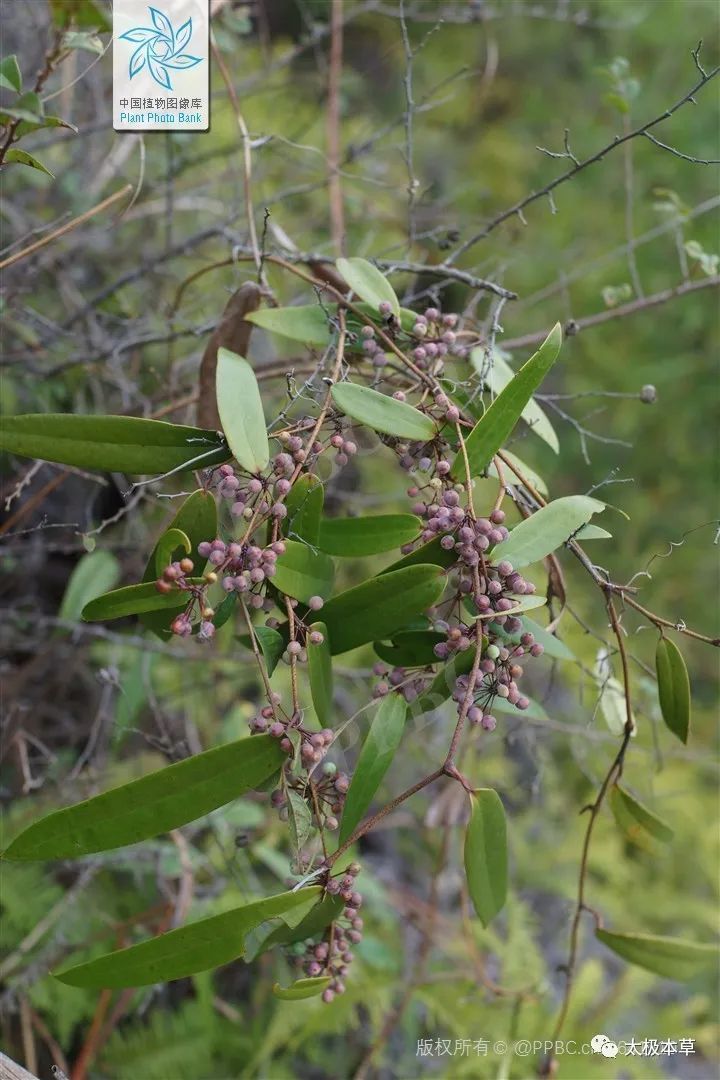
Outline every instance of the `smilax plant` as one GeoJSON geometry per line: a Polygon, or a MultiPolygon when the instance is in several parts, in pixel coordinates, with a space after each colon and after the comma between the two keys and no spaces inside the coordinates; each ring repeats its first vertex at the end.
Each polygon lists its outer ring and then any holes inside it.
{"type": "MultiPolygon", "coordinates": [[[[254,310],[246,321],[302,344],[319,357],[320,395],[299,395],[268,425],[256,376],[246,358],[219,348],[215,376],[216,405],[222,431],[119,416],[24,415],[6,419],[1,444],[7,451],[79,467],[164,477],[194,470],[198,481],[151,552],[142,581],[104,594],[86,604],[81,616],[92,621],[134,616],[161,639],[196,637],[209,646],[219,626],[236,619],[239,643],[259,672],[265,702],[250,722],[250,737],[209,750],[41,819],[22,832],[3,853],[6,860],[69,859],[136,843],[191,822],[251,790],[261,791],[287,825],[296,884],[287,890],[55,973],[65,984],[103,988],[135,987],[179,978],[275,947],[288,949],[299,978],[276,994],[293,1000],[320,994],[326,1003],[342,992],[363,930],[361,869],[351,849],[391,811],[443,776],[464,788],[469,804],[463,856],[469,893],[483,926],[501,912],[507,892],[506,819],[500,795],[463,773],[458,763],[464,741],[496,739],[505,713],[544,715],[523,689],[524,667],[546,654],[560,662],[574,658],[556,632],[566,600],[558,550],[569,549],[600,591],[618,648],[599,657],[597,675],[605,716],[618,741],[617,753],[589,812],[567,968],[567,988],[555,1035],[562,1029],[570,997],[593,826],[606,800],[625,834],[662,842],[672,831],[619,783],[635,726],[620,609],[634,609],[658,629],[657,672],[661,712],[670,731],[684,743],[689,739],[690,695],[686,667],[669,630],[718,644],[641,607],[632,586],[613,583],[586,555],[583,544],[611,535],[592,521],[606,504],[584,494],[549,500],[543,480],[505,446],[521,420],[557,449],[554,431],[533,396],[561,353],[560,324],[516,373],[453,312],[403,310],[387,278],[363,258],[337,259],[332,286],[275,259],[314,287],[321,303],[254,310]],[[407,478],[408,512],[360,516],[324,514],[325,480],[374,440],[407,478]],[[377,657],[367,698],[378,705],[352,775],[338,770],[332,751],[346,724],[338,723],[333,692],[334,658],[371,644],[377,657]],[[413,719],[452,701],[445,756],[406,790],[371,813],[376,794],[413,719]],[[386,569],[342,592],[334,587],[336,560],[395,552],[386,569]],[[272,676],[282,657],[290,667],[290,689],[286,699],[273,688],[272,676]],[[541,627],[527,613],[547,605],[551,620],[541,627]],[[521,522],[509,529],[506,512],[514,503],[521,522]],[[537,586],[546,568],[548,588],[537,586]]],[[[684,979],[714,960],[711,945],[605,930],[597,920],[597,938],[621,957],[661,974],[684,979]]]]}

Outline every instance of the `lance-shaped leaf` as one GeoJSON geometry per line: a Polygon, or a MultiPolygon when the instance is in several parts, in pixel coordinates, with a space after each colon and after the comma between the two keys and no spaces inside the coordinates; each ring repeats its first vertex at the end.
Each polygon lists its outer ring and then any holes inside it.
{"type": "Polygon", "coordinates": [[[5,162],[13,162],[27,166],[37,170],[53,179],[55,174],[50,171],[41,161],[26,151],[18,148],[7,150],[5,157],[5,162]]]}
{"type": "Polygon", "coordinates": [[[61,619],[73,621],[77,620],[86,604],[115,585],[120,576],[120,566],[116,557],[109,551],[99,550],[83,556],[78,562],[71,576],[65,591],[59,613],[61,619]]]}
{"type": "Polygon", "coordinates": [[[22,456],[93,470],[126,472],[132,474],[162,474],[184,467],[207,467],[226,461],[231,456],[227,446],[216,432],[155,420],[116,416],[76,416],[68,414],[26,414],[3,418],[0,428],[0,449],[22,456]]]}
{"type": "Polygon", "coordinates": [[[333,921],[339,917],[345,904],[339,897],[325,894],[320,902],[313,905],[309,911],[297,925],[272,925],[261,927],[253,942],[247,941],[245,955],[248,963],[258,955],[277,945],[286,945],[316,937],[333,921]]]}
{"type": "Polygon", "coordinates": [[[332,598],[323,607],[323,620],[328,629],[330,646],[333,656],[342,653],[371,641],[386,638],[405,625],[412,617],[425,611],[439,600],[445,585],[445,576],[439,567],[424,565],[404,568],[369,580],[332,598]]]}
{"type": "MultiPolygon", "coordinates": [[[[270,627],[259,625],[253,627],[254,634],[265,661],[268,675],[272,675],[287,646],[287,642],[279,632],[270,627]]],[[[238,635],[237,639],[248,649],[252,649],[252,643],[249,635],[238,635]]]]}
{"type": "Polygon", "coordinates": [[[321,891],[317,886],[292,892],[282,893],[170,931],[157,937],[56,973],[55,977],[65,984],[79,987],[112,989],[141,986],[178,979],[228,963],[243,956],[247,934],[263,922],[276,917],[291,921],[294,913],[305,908],[321,891]]]}
{"type": "MultiPolygon", "coordinates": [[[[483,472],[510,435],[528,402],[556,360],[558,355],[562,339],[561,324],[557,323],[538,350],[517,373],[493,402],[465,440],[465,447],[472,476],[483,472]]],[[[459,451],[453,463],[452,474],[459,478],[464,476],[464,456],[459,451]]]]}
{"type": "Polygon", "coordinates": [[[313,547],[318,545],[321,518],[324,500],[324,488],[319,478],[310,472],[299,476],[287,496],[285,503],[287,511],[287,522],[286,535],[304,540],[313,547]]]}
{"type": "Polygon", "coordinates": [[[583,526],[579,529],[575,536],[576,539],[583,542],[590,540],[612,538],[612,534],[606,530],[591,523],[583,526]]]}
{"type": "Polygon", "coordinates": [[[417,538],[422,526],[420,519],[413,514],[389,514],[354,518],[324,518],[320,523],[319,537],[317,542],[320,549],[332,555],[344,557],[358,557],[376,554],[395,549],[417,538]]]}
{"type": "Polygon", "coordinates": [[[690,724],[690,687],[687,669],[681,653],[674,641],[663,637],[658,642],[656,653],[656,669],[660,706],[663,718],[667,726],[683,743],[687,743],[690,724]]]}
{"type": "Polygon", "coordinates": [[[306,800],[297,792],[289,789],[287,793],[288,801],[288,820],[290,825],[292,842],[295,853],[299,852],[307,840],[313,828],[311,811],[306,800]]]}
{"type": "Polygon", "coordinates": [[[186,552],[193,561],[195,573],[200,574],[204,569],[207,561],[198,554],[198,547],[201,542],[213,540],[217,535],[217,505],[214,497],[209,491],[199,490],[189,495],[183,503],[163,534],[159,538],[148,561],[143,577],[143,582],[153,582],[158,576],[158,563],[161,551],[168,562],[181,557],[186,552]],[[178,532],[182,534],[190,541],[190,550],[185,548],[184,542],[180,541],[170,551],[167,537],[178,532]]]}
{"type": "Polygon", "coordinates": [[[614,784],[610,792],[609,802],[612,813],[620,829],[628,840],[650,853],[656,850],[656,840],[666,844],[673,840],[673,830],[660,818],[652,812],[618,784],[614,784]]]}
{"type": "Polygon", "coordinates": [[[332,396],[336,405],[343,413],[377,431],[401,438],[424,442],[431,440],[436,434],[435,424],[428,416],[406,403],[359,384],[344,382],[332,387],[332,396]]]}
{"type": "Polygon", "coordinates": [[[465,833],[464,862],[469,894],[482,924],[486,927],[504,906],[507,890],[507,845],[505,812],[497,792],[491,789],[480,789],[470,795],[471,803],[471,816],[465,833]]]}
{"type": "Polygon", "coordinates": [[[331,656],[327,628],[323,622],[315,622],[310,627],[306,643],[309,679],[312,701],[320,724],[325,728],[332,726],[333,718],[333,676],[331,656]],[[316,631],[323,635],[323,641],[319,644],[313,644],[310,640],[310,634],[316,631]]]}
{"type": "Polygon", "coordinates": [[[297,980],[288,987],[283,987],[276,982],[273,987],[273,995],[282,1000],[288,1000],[292,1001],[301,1000],[320,995],[328,986],[331,981],[331,976],[316,976],[297,980]]]}
{"type": "Polygon", "coordinates": [[[400,305],[397,297],[392,287],[383,274],[373,264],[362,258],[340,258],[336,260],[336,265],[339,272],[359,299],[368,303],[377,310],[381,303],[388,303],[395,317],[400,318],[400,305]]]}
{"type": "Polygon", "coordinates": [[[245,316],[246,320],[261,328],[289,339],[308,345],[326,347],[330,340],[332,330],[325,312],[318,304],[291,307],[265,308],[251,313],[245,316]]]}
{"type": "Polygon", "coordinates": [[[378,657],[393,666],[404,667],[416,667],[429,665],[438,662],[434,652],[434,646],[447,640],[447,634],[422,629],[421,631],[402,631],[395,634],[389,644],[383,642],[375,641],[373,647],[378,657]]]}
{"type": "MultiPolygon", "coordinates": [[[[486,384],[497,397],[514,379],[515,373],[503,356],[500,350],[495,350],[492,361],[488,359],[482,347],[471,351],[471,363],[486,384]]],[[[559,453],[559,442],[553,426],[540,406],[531,395],[521,412],[521,417],[529,427],[553,449],[555,453],[559,453]]]]}
{"type": "Polygon", "coordinates": [[[160,539],[156,548],[155,561],[155,570],[158,578],[173,559],[173,555],[179,549],[186,555],[190,555],[192,548],[191,541],[185,532],[175,527],[170,527],[160,539]]]}
{"type": "Polygon", "coordinates": [[[632,934],[611,932],[603,929],[596,929],[596,937],[609,948],[628,962],[667,978],[682,981],[688,981],[704,971],[717,966],[718,956],[718,946],[710,944],[696,944],[679,939],[641,934],[632,934]]]}
{"type": "Polygon", "coordinates": [[[13,841],[2,855],[5,859],[26,860],[80,857],[93,852],[110,850],[153,837],[197,819],[257,786],[279,768],[285,758],[277,742],[269,736],[256,736],[213,748],[72,806],[54,812],[30,826],[13,841]]]}
{"type": "Polygon", "coordinates": [[[285,540],[285,554],[278,557],[276,564],[276,571],[272,579],[273,585],[280,591],[307,604],[312,596],[317,595],[326,598],[332,590],[335,571],[333,561],[328,555],[316,550],[301,542],[285,540]]]}
{"type": "Polygon", "coordinates": [[[454,548],[448,551],[441,544],[441,537],[437,537],[423,544],[407,555],[393,563],[380,573],[385,574],[410,566],[422,564],[433,564],[444,568],[448,568],[456,563],[458,558],[454,548]]]}
{"type": "Polygon", "coordinates": [[[407,704],[399,693],[391,693],[382,700],[373,720],[362,748],[346,798],[340,827],[339,842],[342,845],[361,821],[391,764],[402,739],[407,711],[407,704]]]}
{"type": "MultiPolygon", "coordinates": [[[[285,649],[286,644],[281,635],[273,628],[260,625],[253,629],[264,658],[269,676],[273,673],[285,649]]],[[[251,646],[248,640],[248,648],[251,646]]]]}
{"type": "Polygon", "coordinates": [[[509,560],[516,569],[538,561],[550,554],[572,537],[593,515],[605,510],[605,504],[589,496],[568,496],[551,502],[514,527],[506,540],[495,546],[493,550],[493,560],[509,560]]]}
{"type": "Polygon", "coordinates": [[[8,89],[20,93],[22,89],[22,77],[16,55],[12,54],[0,61],[0,87],[8,89]]]}
{"type": "MultiPolygon", "coordinates": [[[[194,574],[203,574],[207,560],[199,555],[198,547],[201,542],[214,539],[217,535],[217,505],[214,497],[209,491],[199,490],[189,495],[180,507],[167,529],[159,538],[148,561],[143,577],[143,583],[153,583],[159,575],[158,565],[161,549],[169,546],[167,537],[178,532],[185,535],[191,543],[189,555],[194,564],[194,574]]],[[[168,595],[175,598],[174,610],[149,611],[141,615],[140,622],[163,640],[171,639],[170,624],[175,615],[187,603],[187,594],[178,590],[168,595]]],[[[167,562],[176,560],[186,553],[184,542],[168,553],[167,562]]]]}
{"type": "MultiPolygon", "coordinates": [[[[177,609],[186,606],[191,596],[186,590],[173,589],[167,594],[158,592],[154,582],[123,587],[103,594],[87,603],[82,611],[82,620],[90,622],[116,619],[132,615],[177,609]]],[[[203,578],[188,578],[191,584],[202,584],[203,578]]]]}
{"type": "MultiPolygon", "coordinates": [[[[628,719],[628,703],[623,684],[613,675],[608,652],[604,647],[598,651],[594,673],[596,682],[600,696],[599,700],[600,708],[608,728],[612,734],[620,736],[624,734],[628,719]]],[[[636,724],[634,716],[630,711],[632,735],[636,735],[636,724]]]]}
{"type": "Polygon", "coordinates": [[[493,633],[498,635],[502,638],[518,642],[522,634],[528,632],[533,634],[535,642],[543,646],[544,655],[555,659],[573,661],[577,659],[574,654],[564,642],[528,616],[523,615],[521,619],[521,629],[515,633],[510,635],[506,634],[503,627],[492,626],[493,633]]]}
{"type": "Polygon", "coordinates": [[[218,351],[216,378],[217,405],[225,436],[234,456],[241,467],[252,473],[261,472],[269,463],[269,446],[265,420],[259,388],[252,368],[248,361],[222,346],[218,351]]]}

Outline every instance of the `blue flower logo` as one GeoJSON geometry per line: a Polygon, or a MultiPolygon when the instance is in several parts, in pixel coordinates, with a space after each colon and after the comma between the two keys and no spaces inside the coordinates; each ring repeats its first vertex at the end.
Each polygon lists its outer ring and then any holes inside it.
{"type": "Polygon", "coordinates": [[[170,70],[187,70],[202,62],[202,58],[182,52],[192,37],[192,18],[188,18],[175,32],[169,18],[157,8],[149,6],[148,10],[154,27],[135,27],[120,35],[120,38],[140,44],[131,56],[129,63],[129,78],[133,78],[147,66],[154,81],[168,90],[172,90],[170,70]]]}

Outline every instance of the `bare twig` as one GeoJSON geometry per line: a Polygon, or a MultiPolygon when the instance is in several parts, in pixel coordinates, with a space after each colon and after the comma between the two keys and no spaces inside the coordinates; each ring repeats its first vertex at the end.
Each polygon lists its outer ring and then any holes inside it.
{"type": "MultiPolygon", "coordinates": [[[[469,238],[446,260],[448,264],[452,263],[490,234],[502,223],[513,217],[523,218],[523,211],[530,205],[540,199],[546,197],[556,188],[574,177],[583,170],[601,161],[616,148],[637,137],[645,136],[649,130],[670,117],[688,102],[693,101],[696,94],[712,79],[720,72],[720,64],[708,72],[702,71],[701,77],[686,94],[664,112],[638,127],[627,132],[621,136],[616,136],[612,141],[590,156],[573,164],[571,168],[538,190],[531,193],[494,217],[478,232],[469,238]]],[[[697,65],[697,55],[693,53],[697,65]]]]}

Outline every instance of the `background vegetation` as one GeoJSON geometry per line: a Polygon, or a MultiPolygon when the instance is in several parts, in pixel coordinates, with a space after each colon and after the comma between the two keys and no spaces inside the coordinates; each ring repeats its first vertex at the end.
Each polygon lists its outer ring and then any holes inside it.
{"type": "MultiPolygon", "coordinates": [[[[561,632],[582,662],[578,666],[538,664],[532,689],[548,720],[511,719],[471,768],[502,793],[510,817],[513,897],[499,926],[483,932],[464,903],[456,790],[434,786],[361,844],[367,928],[346,994],[331,1005],[278,1002],[269,989],[288,972],[278,954],[154,989],[101,995],[60,985],[46,973],[83,943],[91,955],[281,888],[289,872],[284,830],[261,798],[245,799],[170,838],[48,869],[15,866],[2,872],[2,1032],[7,1051],[44,1077],[53,1062],[75,1079],[96,1078],[345,1077],[525,1077],[538,1062],[492,1054],[494,1041],[549,1038],[561,991],[583,828],[578,812],[593,796],[616,748],[597,706],[593,668],[607,618],[578,566],[565,559],[570,602],[561,632]],[[420,1039],[488,1040],[489,1055],[417,1056],[420,1039]]],[[[348,254],[413,263],[438,263],[500,212],[568,167],[536,148],[561,152],[566,128],[572,152],[582,159],[681,100],[698,78],[690,50],[705,38],[701,61],[708,70],[718,62],[718,16],[712,2],[407,3],[347,2],[342,6],[341,183],[348,254]],[[412,158],[414,242],[408,243],[408,145],[412,158]],[[409,84],[415,104],[409,143],[406,98],[409,84]]],[[[254,274],[249,255],[242,144],[234,106],[216,63],[209,134],[116,134],[110,129],[111,55],[87,40],[56,65],[42,91],[47,108],[79,129],[39,128],[21,142],[55,177],[15,162],[3,170],[3,259],[130,184],[113,205],[4,272],[2,410],[152,414],[173,404],[172,419],[192,418],[199,358],[231,291],[254,274]]],[[[151,488],[127,496],[128,480],[6,460],[7,503],[2,535],[6,730],[2,788],[8,837],[41,814],[185,754],[241,736],[260,691],[228,624],[212,648],[147,639],[135,623],[118,630],[77,623],[85,584],[72,574],[88,551],[103,553],[92,574],[136,582],[170,508],[151,488]]],[[[704,287],[584,329],[568,338],[547,386],[546,408],[561,438],[560,457],[529,433],[520,451],[559,496],[611,482],[601,494],[629,516],[613,515],[614,539],[592,549],[615,580],[637,579],[648,607],[710,636],[717,633],[717,288],[704,287]],[[638,399],[646,383],[658,389],[655,405],[638,399]]],[[[520,362],[531,353],[522,338],[690,283],[717,284],[717,166],[686,161],[640,137],[584,171],[473,246],[457,264],[519,294],[501,310],[499,342],[520,362]]],[[[650,854],[625,842],[609,812],[598,823],[588,880],[592,903],[609,926],[709,942],[717,929],[716,653],[685,639],[694,703],[694,734],[686,749],[661,730],[652,673],[656,634],[633,618],[627,627],[637,683],[639,731],[626,766],[625,783],[673,825],[675,840],[650,854]]],[[[252,198],[267,250],[331,254],[327,151],[329,6],[324,0],[247,5],[220,3],[212,26],[252,139],[252,198]]],[[[614,960],[586,929],[567,1038],[696,1039],[691,1057],[622,1058],[622,1076],[707,1077],[718,1054],[713,978],[680,985],[614,960]]],[[[48,4],[4,2],[2,54],[16,53],[26,86],[32,85],[53,32],[48,4]]],[[[366,452],[328,490],[358,510],[405,508],[403,475],[366,452]]],[[[656,131],[657,137],[694,159],[717,157],[717,96],[714,82],[656,131]]],[[[492,327],[493,298],[456,283],[401,271],[392,281],[412,301],[424,292],[492,327]]],[[[406,740],[383,787],[387,797],[407,786],[447,741],[450,718],[437,717],[406,740]]],[[[356,711],[374,655],[368,648],[346,659],[336,703],[342,718],[356,711]]],[[[305,357],[258,332],[250,352],[258,371],[280,359],[300,370],[305,357]]],[[[268,278],[281,304],[313,301],[295,280],[268,266],[268,278]]],[[[574,1057],[559,1072],[574,1079],[609,1076],[605,1058],[574,1057]]],[[[262,384],[278,408],[288,390],[283,374],[262,384]]]]}

